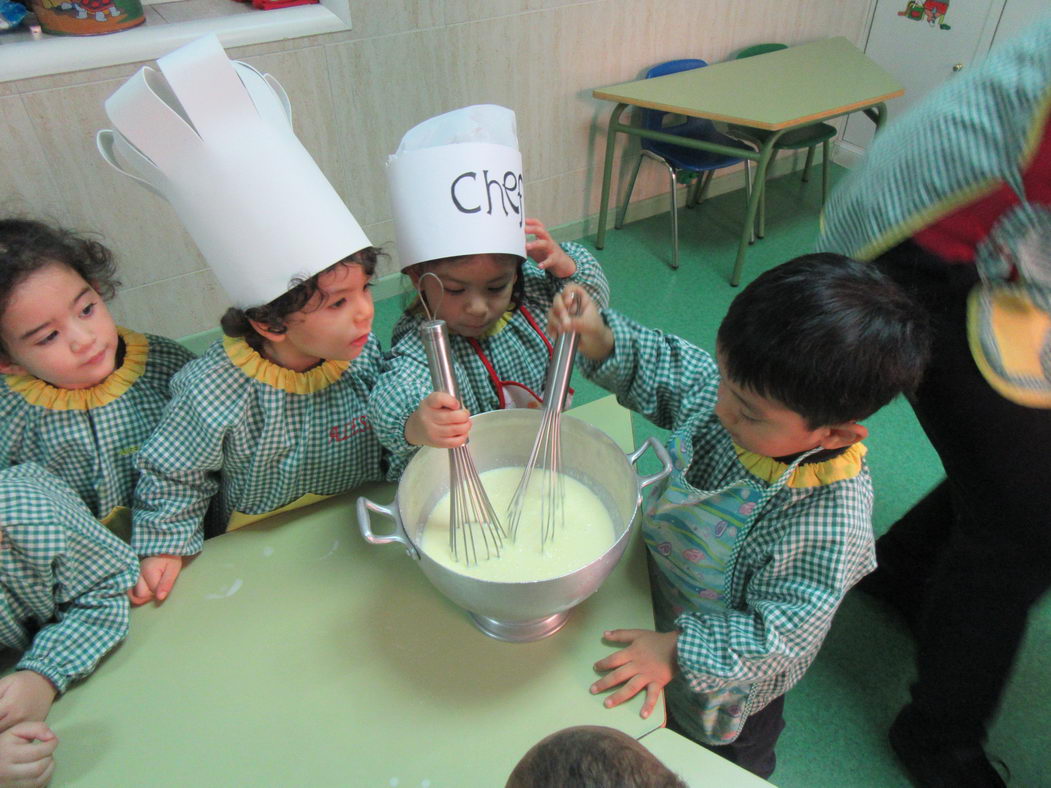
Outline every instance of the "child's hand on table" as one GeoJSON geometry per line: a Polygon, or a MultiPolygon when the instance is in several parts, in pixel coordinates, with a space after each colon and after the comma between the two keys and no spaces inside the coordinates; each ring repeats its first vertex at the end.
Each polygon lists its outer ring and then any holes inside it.
{"type": "Polygon", "coordinates": [[[58,738],[44,722],[35,721],[20,723],[0,733],[0,786],[11,788],[39,788],[48,784],[51,778],[54,767],[53,754],[58,744],[58,738]]]}
{"type": "Polygon", "coordinates": [[[525,224],[525,233],[536,236],[535,240],[526,242],[526,254],[537,263],[540,268],[559,278],[566,278],[576,273],[576,264],[553,239],[539,220],[527,218],[525,224]]]}
{"type": "Polygon", "coordinates": [[[153,599],[159,602],[164,601],[169,594],[184,564],[184,556],[172,555],[157,555],[144,558],[140,564],[140,575],[136,584],[128,593],[132,605],[141,605],[153,599]]]}
{"type": "Polygon", "coordinates": [[[604,707],[611,708],[628,700],[643,690],[647,693],[646,698],[640,713],[641,717],[648,718],[655,706],[662,690],[671,680],[678,671],[676,657],[678,632],[661,633],[638,629],[606,631],[603,639],[617,643],[628,643],[628,646],[595,663],[594,668],[598,671],[611,671],[591,685],[590,691],[595,694],[618,685],[624,685],[604,700],[604,707]]]}
{"type": "Polygon", "coordinates": [[[417,409],[406,422],[405,435],[407,442],[413,445],[441,448],[454,448],[465,444],[471,426],[470,415],[455,398],[445,392],[433,392],[425,398],[417,409]]]}
{"type": "Polygon", "coordinates": [[[55,688],[47,678],[32,670],[19,670],[0,679],[0,732],[21,722],[41,722],[46,718],[56,694],[55,688]]]}
{"type": "Polygon", "coordinates": [[[573,332],[580,333],[578,351],[591,360],[599,362],[605,360],[614,350],[614,340],[612,332],[605,322],[595,302],[583,287],[573,284],[567,284],[553,300],[548,320],[548,332],[554,338],[564,333],[573,332]]]}

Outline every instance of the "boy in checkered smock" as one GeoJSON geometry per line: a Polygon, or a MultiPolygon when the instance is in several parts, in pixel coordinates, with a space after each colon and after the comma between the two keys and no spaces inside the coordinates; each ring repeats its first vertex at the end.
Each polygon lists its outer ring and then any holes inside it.
{"type": "Polygon", "coordinates": [[[14,672],[0,679],[0,784],[46,784],[52,768],[51,755],[58,741],[43,722],[56,695],[65,691],[70,683],[91,673],[101,658],[127,635],[130,603],[126,594],[138,575],[138,561],[127,545],[100,524],[69,485],[36,463],[27,463],[0,470],[0,647],[22,652],[14,672]]]}
{"type": "Polygon", "coordinates": [[[68,483],[97,517],[126,539],[130,533],[129,511],[136,477],[132,456],[151,433],[169,397],[169,380],[193,355],[172,340],[116,326],[104,302],[118,287],[111,252],[98,242],[37,221],[11,218],[0,220],[0,390],[0,468],[31,461],[44,466],[68,483]]]}
{"type": "Polygon", "coordinates": [[[141,474],[133,516],[132,547],[143,557],[143,580],[132,595],[135,603],[151,597],[150,581],[160,584],[161,594],[175,581],[183,557],[202,550],[207,513],[212,533],[235,529],[282,508],[303,505],[386,476],[386,457],[366,418],[367,398],[385,364],[376,338],[371,332],[373,307],[369,285],[377,253],[370,247],[329,268],[268,305],[246,310],[230,308],[222,320],[226,336],[172,379],[173,398],[151,439],[135,459],[141,474]],[[168,569],[151,576],[158,563],[168,569]]]}
{"type": "Polygon", "coordinates": [[[643,533],[649,551],[657,630],[611,630],[604,637],[625,647],[597,662],[596,669],[609,672],[591,686],[592,693],[620,686],[604,703],[613,707],[645,689],[644,717],[650,714],[664,686],[672,727],[765,779],[774,771],[774,747],[782,727],[783,697],[813,661],[845,592],[875,566],[871,525],[872,489],[861,442],[868,430],[858,422],[919,381],[926,358],[927,332],[908,297],[891,281],[867,266],[837,255],[809,255],[790,261],[760,276],[736,297],[719,329],[716,358],[679,338],[645,328],[612,311],[601,312],[587,299],[582,317],[568,319],[563,292],[553,307],[551,328],[556,334],[570,327],[580,331],[581,368],[589,377],[617,394],[620,402],[671,432],[667,446],[674,463],[672,475],[649,491],[644,507],[643,533]]]}
{"type": "Polygon", "coordinates": [[[173,397],[154,433],[135,459],[141,476],[135,492],[131,546],[142,557],[140,577],[131,593],[133,604],[166,599],[187,557],[201,551],[207,523],[212,534],[237,528],[279,510],[300,506],[386,476],[386,458],[366,418],[367,397],[384,364],[372,327],[374,312],[370,286],[378,254],[350,211],[292,132],[288,100],[277,81],[246,64],[230,61],[216,38],[207,35],[158,60],[159,72],[137,72],[105,104],[114,129],[99,132],[99,147],[109,163],[169,200],[233,304],[222,319],[225,336],[172,380],[173,397]],[[268,212],[280,205],[279,217],[268,212]]]}
{"type": "Polygon", "coordinates": [[[391,452],[394,472],[400,473],[419,445],[451,448],[463,444],[470,427],[469,414],[505,408],[539,406],[553,345],[541,326],[554,297],[568,281],[582,286],[603,306],[609,302],[608,284],[596,259],[580,244],[556,244],[540,221],[524,218],[521,166],[513,111],[494,105],[476,105],[434,117],[407,132],[387,168],[401,267],[420,296],[394,328],[391,368],[378,383],[371,400],[369,415],[380,442],[391,452]],[[426,352],[417,330],[429,313],[447,324],[453,369],[461,399],[433,391],[426,352]]]}

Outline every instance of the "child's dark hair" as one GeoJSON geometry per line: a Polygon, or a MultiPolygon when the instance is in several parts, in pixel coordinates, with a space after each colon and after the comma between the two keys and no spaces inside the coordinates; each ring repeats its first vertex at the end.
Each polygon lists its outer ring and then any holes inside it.
{"type": "Polygon", "coordinates": [[[290,284],[291,289],[272,301],[262,306],[243,309],[230,307],[221,318],[222,331],[229,337],[242,338],[256,351],[261,351],[264,339],[258,334],[249,321],[259,322],[275,333],[283,333],[287,328],[285,318],[289,315],[302,310],[321,289],[318,283],[320,277],[337,266],[360,265],[369,278],[374,274],[381,250],[375,247],[367,247],[343,259],[308,279],[295,279],[290,284]]]}
{"type": "Polygon", "coordinates": [[[601,726],[576,726],[559,731],[545,738],[527,752],[515,767],[504,788],[561,788],[568,785],[577,788],[686,788],[686,784],[641,744],[618,730],[601,726]]]}
{"type": "MultiPolygon", "coordinates": [[[[515,277],[510,300],[510,309],[515,310],[524,300],[524,281],[522,269],[525,259],[511,254],[497,253],[492,256],[498,259],[516,262],[515,277]]],[[[442,263],[455,263],[464,261],[476,255],[471,254],[454,256],[418,263],[405,269],[405,273],[413,272],[422,275],[442,263]]],[[[414,293],[412,299],[404,311],[411,313],[421,309],[421,296],[414,293]]]]}
{"type": "MultiPolygon", "coordinates": [[[[5,310],[13,292],[28,276],[52,263],[64,264],[76,272],[106,300],[113,296],[120,284],[116,277],[116,267],[109,249],[86,233],[78,233],[69,229],[26,218],[0,219],[0,315],[5,310]]],[[[0,340],[0,356],[7,351],[0,340]]]]}
{"type": "Polygon", "coordinates": [[[735,298],[719,328],[717,343],[723,374],[736,384],[778,402],[803,416],[811,429],[866,418],[901,393],[912,393],[921,380],[929,355],[929,322],[925,311],[906,292],[874,266],[835,254],[823,253],[797,257],[759,276],[735,298]]]}

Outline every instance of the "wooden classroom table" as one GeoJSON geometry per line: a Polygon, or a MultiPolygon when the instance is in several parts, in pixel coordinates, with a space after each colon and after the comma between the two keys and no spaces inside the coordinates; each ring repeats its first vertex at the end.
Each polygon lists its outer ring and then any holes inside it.
{"type": "Polygon", "coordinates": [[[885,123],[887,111],[884,102],[905,93],[900,83],[844,37],[834,37],[748,58],[734,60],[651,79],[638,80],[593,90],[593,97],[616,102],[608,127],[596,247],[603,249],[616,136],[617,132],[756,161],[755,189],[751,192],[730,285],[737,286],[775,142],[786,131],[862,110],[880,128],[885,123]],[[772,131],[756,153],[621,123],[620,117],[629,105],[772,131]]]}
{"type": "MultiPolygon", "coordinates": [[[[55,786],[373,786],[379,788],[501,786],[517,761],[536,741],[557,730],[575,724],[608,724],[639,738],[664,724],[660,709],[648,720],[639,718],[642,696],[612,710],[588,692],[594,662],[612,650],[600,637],[610,627],[653,628],[643,545],[637,536],[603,586],[573,611],[562,631],[533,643],[504,643],[481,634],[463,611],[438,593],[399,545],[368,545],[360,535],[353,507],[359,492],[381,503],[393,499],[394,485],[369,485],[358,491],[271,518],[206,542],[204,552],[181,573],[172,595],[164,604],[133,609],[130,636],[91,675],[55,703],[48,721],[62,740],[56,755],[55,786]]],[[[609,397],[574,409],[573,414],[605,430],[626,452],[634,448],[629,413],[609,397]]],[[[700,759],[725,772],[720,758],[686,741],[700,759]]],[[[743,787],[751,776],[740,772],[743,787]]]]}

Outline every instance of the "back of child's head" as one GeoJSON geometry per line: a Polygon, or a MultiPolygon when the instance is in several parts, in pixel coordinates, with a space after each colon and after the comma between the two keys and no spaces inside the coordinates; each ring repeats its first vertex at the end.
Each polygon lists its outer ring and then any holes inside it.
{"type": "Polygon", "coordinates": [[[929,330],[926,312],[901,288],[875,266],[833,254],[821,253],[797,257],[759,276],[735,298],[719,328],[717,344],[722,373],[734,383],[781,404],[804,417],[811,428],[865,419],[901,393],[911,393],[921,380],[929,355],[929,330]]]}
{"type": "Polygon", "coordinates": [[[305,280],[294,280],[289,290],[269,303],[256,307],[245,309],[230,307],[221,318],[221,326],[225,335],[234,338],[242,338],[257,351],[261,349],[264,339],[252,326],[250,320],[259,323],[275,333],[283,333],[287,328],[287,317],[306,308],[311,301],[322,289],[319,284],[319,278],[339,266],[359,265],[367,277],[374,275],[381,250],[375,247],[366,247],[343,259],[305,280]]]}
{"type": "MultiPolygon", "coordinates": [[[[116,277],[116,268],[111,251],[101,243],[85,234],[35,220],[23,218],[0,219],[0,315],[4,312],[12,296],[21,283],[35,272],[53,263],[66,265],[77,273],[105,299],[112,298],[120,284],[116,277]]],[[[0,337],[0,357],[7,352],[0,337]]]]}
{"type": "Polygon", "coordinates": [[[623,732],[604,726],[575,726],[554,733],[533,746],[516,765],[506,784],[506,788],[561,788],[566,785],[581,788],[686,788],[685,783],[641,744],[623,732]]]}

